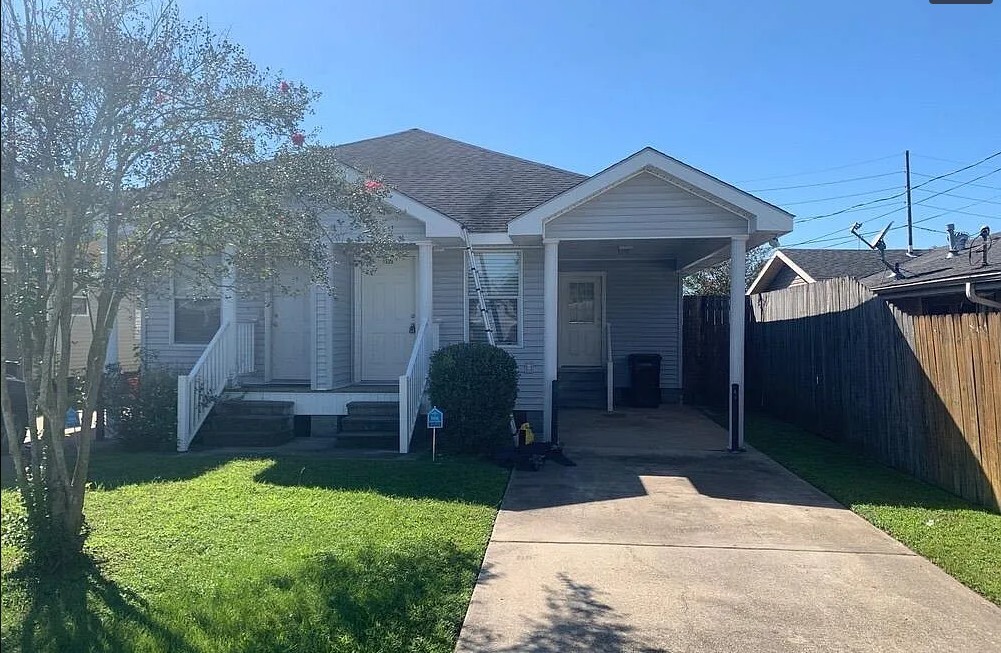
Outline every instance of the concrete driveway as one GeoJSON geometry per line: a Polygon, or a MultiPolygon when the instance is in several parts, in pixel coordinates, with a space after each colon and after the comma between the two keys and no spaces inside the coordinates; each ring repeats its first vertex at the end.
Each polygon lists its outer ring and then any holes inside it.
{"type": "Polygon", "coordinates": [[[1001,652],[1001,610],[760,453],[726,454],[724,431],[694,411],[675,407],[610,416],[584,411],[560,413],[565,452],[578,466],[564,467],[549,462],[541,472],[516,472],[506,493],[457,646],[457,651],[670,651],[896,651],[1001,652]]]}

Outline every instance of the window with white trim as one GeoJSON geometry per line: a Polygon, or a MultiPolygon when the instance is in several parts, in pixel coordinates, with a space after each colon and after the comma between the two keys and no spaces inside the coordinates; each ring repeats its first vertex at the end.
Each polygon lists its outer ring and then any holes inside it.
{"type": "Polygon", "coordinates": [[[221,299],[218,288],[213,284],[199,283],[190,269],[180,268],[175,271],[173,279],[173,343],[178,344],[208,344],[219,329],[221,321],[221,299]]]}
{"type": "MultiPolygon", "coordinates": [[[[487,318],[492,327],[496,344],[503,346],[521,346],[522,276],[521,251],[485,251],[474,254],[487,312],[487,318]]],[[[467,280],[468,330],[470,342],[487,342],[483,319],[480,313],[472,272],[467,269],[467,280]]]]}

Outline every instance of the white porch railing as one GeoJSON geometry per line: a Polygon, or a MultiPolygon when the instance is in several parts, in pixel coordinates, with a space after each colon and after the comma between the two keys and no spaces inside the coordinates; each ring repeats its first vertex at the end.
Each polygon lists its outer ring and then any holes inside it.
{"type": "Polygon", "coordinates": [[[239,374],[245,374],[253,372],[255,368],[255,353],[254,349],[255,331],[255,324],[252,322],[242,322],[237,323],[236,340],[236,372],[239,374]]]}
{"type": "Polygon", "coordinates": [[[238,326],[226,321],[221,326],[189,373],[178,377],[177,412],[177,448],[179,452],[187,451],[188,447],[218,398],[229,382],[238,373],[237,352],[237,339],[238,326]]]}
{"type": "Polygon", "coordinates": [[[412,352],[404,375],[399,376],[399,414],[400,418],[399,435],[399,452],[407,453],[417,417],[426,395],[427,382],[431,356],[438,348],[439,336],[439,324],[426,320],[420,328],[416,336],[412,352]]]}
{"type": "Polygon", "coordinates": [[[606,322],[605,326],[606,350],[606,411],[611,414],[614,410],[614,368],[612,348],[612,336],[611,332],[612,326],[610,322],[606,322]]]}

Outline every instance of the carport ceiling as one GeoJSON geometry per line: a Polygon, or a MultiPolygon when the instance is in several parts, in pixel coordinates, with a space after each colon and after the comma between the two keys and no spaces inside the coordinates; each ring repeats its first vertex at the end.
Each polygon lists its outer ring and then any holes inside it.
{"type": "Polygon", "coordinates": [[[561,241],[559,248],[560,260],[644,260],[675,261],[678,269],[722,249],[728,257],[730,240],[725,238],[713,239],[668,239],[561,241]]]}

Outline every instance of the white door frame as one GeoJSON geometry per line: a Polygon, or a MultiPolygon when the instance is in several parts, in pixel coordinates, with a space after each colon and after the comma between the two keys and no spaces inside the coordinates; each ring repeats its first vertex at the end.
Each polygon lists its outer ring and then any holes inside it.
{"type": "Polygon", "coordinates": [[[564,280],[570,281],[577,277],[592,279],[596,277],[601,277],[601,332],[600,336],[601,342],[601,354],[599,365],[604,365],[607,356],[605,331],[607,323],[607,271],[572,270],[574,271],[559,271],[557,287],[557,304],[556,308],[558,329],[557,336],[557,367],[564,365],[559,356],[563,334],[563,324],[560,310],[562,306],[562,298],[561,291],[564,280]]]}
{"type": "MultiPolygon", "coordinates": [[[[353,345],[352,349],[353,367],[352,379],[354,383],[362,383],[362,313],[361,309],[362,303],[362,280],[363,274],[360,267],[355,266],[353,280],[352,307],[353,337],[353,345]]],[[[417,324],[418,316],[421,312],[421,285],[417,279],[418,267],[417,256],[408,251],[407,257],[412,261],[415,299],[415,324],[417,324]]]]}

